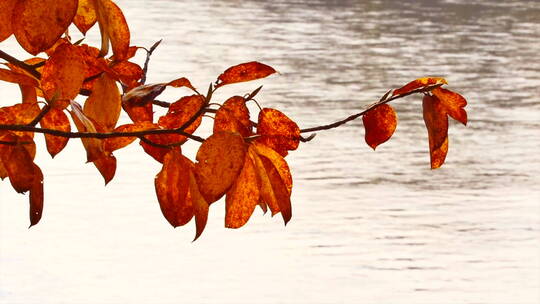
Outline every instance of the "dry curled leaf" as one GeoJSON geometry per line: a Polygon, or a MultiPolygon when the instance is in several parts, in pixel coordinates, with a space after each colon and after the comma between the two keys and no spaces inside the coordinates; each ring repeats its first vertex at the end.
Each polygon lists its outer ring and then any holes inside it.
{"type": "Polygon", "coordinates": [[[387,141],[393,134],[397,125],[397,115],[393,108],[387,104],[382,104],[367,112],[362,118],[365,129],[365,140],[368,145],[375,150],[377,146],[387,141]]]}
{"type": "Polygon", "coordinates": [[[236,83],[243,82],[264,78],[276,72],[273,68],[269,66],[262,63],[253,61],[251,62],[240,64],[229,68],[222,73],[218,78],[218,82],[216,88],[224,85],[236,83]]]}
{"type": "Polygon", "coordinates": [[[164,84],[150,84],[136,87],[128,91],[122,98],[122,107],[128,114],[132,121],[136,123],[141,122],[153,122],[153,116],[152,101],[164,91],[166,87],[164,84]]]}

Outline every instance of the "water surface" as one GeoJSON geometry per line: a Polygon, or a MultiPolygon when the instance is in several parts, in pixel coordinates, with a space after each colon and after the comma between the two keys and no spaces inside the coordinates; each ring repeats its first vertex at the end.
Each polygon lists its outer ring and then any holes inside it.
{"type": "MultiPolygon", "coordinates": [[[[294,218],[285,229],[278,217],[270,218],[257,210],[247,226],[237,231],[223,229],[223,202],[213,205],[208,226],[202,238],[192,245],[193,224],[174,230],[162,218],[154,194],[153,179],[160,166],[142,153],[137,145],[117,153],[119,167],[114,181],[105,188],[93,165],[84,165],[84,155],[79,141],[73,141],[53,162],[43,150],[37,156],[45,174],[46,207],[41,224],[27,231],[27,198],[14,193],[7,181],[0,183],[0,303],[458,303],[538,303],[540,299],[540,136],[540,19],[540,7],[536,1],[370,1],[226,1],[118,1],[131,25],[133,44],[147,46],[159,39],[165,39],[152,57],[149,78],[153,83],[185,76],[202,89],[230,65],[253,60],[263,61],[279,70],[280,75],[256,82],[226,87],[215,98],[223,100],[232,94],[243,94],[265,84],[257,100],[265,106],[280,108],[304,128],[328,123],[352,114],[393,88],[420,76],[446,76],[451,88],[468,98],[469,126],[450,123],[450,152],[442,169],[430,171],[427,136],[422,119],[420,96],[395,102],[400,122],[393,138],[373,152],[363,141],[363,127],[359,121],[322,133],[288,157],[295,181],[293,196],[294,218]]],[[[19,94],[13,87],[2,85],[0,104],[9,105],[19,94]]],[[[172,88],[161,98],[172,101],[189,92],[172,88]]],[[[11,39],[0,48],[24,57],[11,39]]],[[[194,145],[184,150],[193,156],[194,145]]]]}

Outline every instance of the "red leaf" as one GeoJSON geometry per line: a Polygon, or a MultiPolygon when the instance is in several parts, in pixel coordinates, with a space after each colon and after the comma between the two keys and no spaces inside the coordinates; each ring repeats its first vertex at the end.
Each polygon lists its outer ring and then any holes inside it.
{"type": "Polygon", "coordinates": [[[429,146],[430,150],[431,168],[434,169],[438,168],[444,163],[448,150],[448,119],[444,107],[439,99],[434,96],[426,95],[423,99],[423,118],[428,131],[429,146]]]}
{"type": "Polygon", "coordinates": [[[29,198],[30,208],[29,207],[30,227],[31,227],[39,222],[42,216],[44,199],[43,180],[43,175],[41,170],[38,166],[34,164],[34,177],[31,189],[30,190],[29,198]]]}
{"type": "Polygon", "coordinates": [[[215,88],[225,85],[229,84],[249,81],[264,78],[276,72],[273,68],[267,65],[257,62],[253,61],[253,62],[244,63],[229,68],[222,73],[218,78],[218,83],[215,88]]]}
{"type": "Polygon", "coordinates": [[[76,26],[81,32],[82,34],[86,35],[86,32],[95,24],[97,20],[96,9],[94,5],[94,0],[79,0],[78,5],[77,12],[73,20],[73,22],[76,26]]]}
{"type": "MultiPolygon", "coordinates": [[[[55,99],[62,101],[71,100],[77,96],[84,80],[86,72],[86,65],[82,54],[77,47],[67,44],[65,44],[58,47],[45,64],[42,75],[41,85],[47,100],[51,101],[55,99]]],[[[55,103],[59,109],[67,107],[68,103],[61,104],[55,103]]]]}
{"type": "Polygon", "coordinates": [[[167,83],[167,86],[177,87],[186,87],[191,89],[194,91],[196,90],[192,85],[188,79],[184,77],[173,80],[173,81],[167,83]]]}
{"type": "Polygon", "coordinates": [[[447,84],[447,82],[444,78],[438,77],[426,77],[424,78],[420,78],[410,82],[404,86],[400,88],[393,91],[392,96],[398,95],[402,95],[410,92],[414,90],[433,85],[438,84],[447,84]]]}
{"type": "Polygon", "coordinates": [[[246,154],[243,167],[238,177],[232,186],[228,191],[226,197],[226,204],[225,227],[230,228],[240,228],[247,223],[259,201],[260,197],[260,187],[259,178],[255,169],[252,159],[246,154]]]}
{"type": "Polygon", "coordinates": [[[387,141],[393,134],[397,125],[397,115],[393,108],[387,104],[382,104],[367,112],[362,118],[365,129],[365,140],[367,144],[375,150],[377,146],[387,141]]]}
{"type": "Polygon", "coordinates": [[[447,114],[451,116],[454,119],[460,122],[465,125],[467,124],[467,113],[463,108],[468,104],[464,97],[459,94],[449,90],[442,88],[435,88],[432,92],[441,102],[447,114]]]}
{"type": "Polygon", "coordinates": [[[0,133],[0,141],[15,143],[10,145],[0,144],[0,158],[9,177],[11,184],[16,191],[20,193],[23,193],[31,189],[34,181],[34,167],[33,158],[24,146],[25,144],[16,136],[9,132],[0,133]]]}
{"type": "Polygon", "coordinates": [[[257,129],[257,134],[262,135],[256,141],[269,147],[275,150],[283,156],[288,154],[287,150],[296,150],[299,144],[300,129],[296,123],[281,112],[277,110],[268,108],[264,108],[259,113],[257,129]]]}
{"type": "Polygon", "coordinates": [[[187,224],[194,215],[192,201],[187,199],[188,190],[190,185],[190,161],[183,156],[179,150],[171,150],[165,157],[163,163],[163,167],[156,177],[155,182],[156,192],[162,213],[169,223],[174,227],[181,226],[187,224]]]}
{"type": "Polygon", "coordinates": [[[13,32],[12,22],[12,18],[13,10],[18,0],[2,0],[0,3],[0,42],[8,38],[13,32]]]}
{"type": "Polygon", "coordinates": [[[207,138],[205,142],[200,147],[195,158],[199,161],[195,165],[195,174],[200,192],[208,203],[215,202],[228,191],[238,176],[243,166],[246,152],[245,144],[243,139],[238,133],[224,132],[218,132],[207,138]]]}
{"type": "Polygon", "coordinates": [[[244,137],[252,136],[252,128],[249,111],[245,104],[246,100],[240,96],[233,96],[226,101],[219,109],[216,113],[214,120],[213,132],[225,131],[236,132],[240,133],[244,137]]]}
{"type": "MultiPolygon", "coordinates": [[[[40,124],[42,128],[57,130],[66,132],[70,132],[71,130],[69,119],[63,111],[55,108],[51,108],[44,117],[40,120],[40,124]]],[[[64,149],[69,139],[70,138],[45,134],[46,147],[51,156],[54,158],[54,156],[64,149]]]]}
{"type": "Polygon", "coordinates": [[[19,0],[13,9],[12,22],[13,30],[19,44],[30,54],[35,55],[50,48],[60,37],[65,32],[72,21],[77,11],[78,0],[65,0],[61,1],[53,0],[19,0]]]}
{"type": "Polygon", "coordinates": [[[119,118],[121,110],[121,98],[120,93],[115,81],[105,73],[98,78],[93,87],[91,95],[87,99],[84,105],[83,111],[85,115],[98,123],[103,127],[105,131],[111,131],[115,126],[119,118]]]}
{"type": "Polygon", "coordinates": [[[130,34],[129,28],[124,16],[120,8],[116,4],[109,0],[97,0],[97,17],[99,24],[102,37],[102,42],[101,55],[106,55],[108,51],[108,43],[111,43],[115,60],[119,61],[126,60],[129,54],[130,34]]]}
{"type": "Polygon", "coordinates": [[[197,184],[196,179],[192,170],[190,170],[189,175],[190,182],[188,196],[191,200],[194,212],[196,224],[196,233],[195,237],[193,241],[198,239],[202,233],[206,225],[208,217],[209,206],[200,192],[197,184]]]}

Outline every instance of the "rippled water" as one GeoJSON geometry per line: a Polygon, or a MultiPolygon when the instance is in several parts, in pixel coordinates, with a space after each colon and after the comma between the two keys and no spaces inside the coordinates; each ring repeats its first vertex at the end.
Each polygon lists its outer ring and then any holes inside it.
{"type": "MultiPolygon", "coordinates": [[[[148,46],[162,37],[164,41],[151,60],[150,80],[156,82],[186,76],[202,89],[228,66],[257,59],[277,68],[281,74],[262,81],[226,87],[216,98],[245,93],[264,83],[258,101],[266,106],[280,108],[304,127],[327,123],[354,113],[392,88],[424,75],[447,77],[451,88],[468,97],[469,126],[450,125],[450,151],[444,168],[431,172],[419,96],[395,102],[400,121],[395,137],[374,152],[363,142],[363,128],[358,120],[335,130],[323,132],[288,157],[295,178],[293,221],[284,229],[279,218],[263,217],[259,209],[244,229],[223,230],[223,203],[213,205],[209,224],[202,238],[192,245],[193,226],[172,230],[161,216],[154,194],[153,179],[160,166],[142,154],[137,146],[118,153],[119,167],[115,180],[104,189],[101,178],[91,165],[85,165],[80,143],[75,141],[53,161],[41,150],[37,158],[46,175],[46,207],[42,223],[27,231],[27,198],[13,193],[6,181],[0,183],[0,303],[499,303],[540,303],[540,102],[540,6],[537,1],[376,1],[318,0],[234,1],[125,1],[118,1],[130,22],[134,44],[148,46]]],[[[3,84],[0,103],[9,105],[19,92],[3,84]]],[[[12,38],[0,48],[23,57],[12,38]]],[[[171,101],[186,92],[175,88],[162,97],[171,101]]]]}

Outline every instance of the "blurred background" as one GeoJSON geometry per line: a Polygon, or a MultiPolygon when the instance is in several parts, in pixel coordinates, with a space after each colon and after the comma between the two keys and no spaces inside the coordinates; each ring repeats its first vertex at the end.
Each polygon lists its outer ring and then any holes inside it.
{"type": "MultiPolygon", "coordinates": [[[[223,229],[224,201],[212,204],[208,226],[202,237],[193,244],[194,223],[173,230],[161,215],[152,181],[161,166],[145,154],[137,143],[116,153],[119,162],[115,179],[106,187],[94,166],[85,163],[85,154],[79,140],[71,140],[66,149],[52,161],[39,134],[37,162],[45,173],[45,210],[40,224],[28,230],[28,197],[14,193],[7,179],[0,183],[0,303],[540,303],[540,91],[540,6],[537,1],[424,0],[418,1],[277,0],[273,1],[245,0],[179,1],[167,0],[117,0],[130,25],[133,45],[148,47],[163,38],[150,62],[149,82],[162,82],[185,76],[202,92],[228,66],[254,60],[273,66],[281,73],[263,80],[224,87],[213,97],[220,102],[233,95],[243,95],[264,84],[256,100],[264,106],[280,109],[304,128],[332,122],[357,112],[389,90],[423,76],[445,76],[451,89],[467,97],[468,127],[451,121],[449,154],[442,169],[430,171],[427,133],[421,115],[421,96],[411,96],[393,103],[400,121],[393,138],[373,151],[365,144],[361,120],[321,133],[287,157],[294,179],[292,220],[285,229],[279,215],[273,218],[257,209],[247,225],[238,230],[223,229]]],[[[17,86],[2,83],[0,94],[0,106],[11,105],[20,99],[17,86]]],[[[0,45],[1,49],[21,59],[29,58],[12,37],[0,45]]],[[[191,93],[187,90],[170,88],[159,99],[172,101],[191,93]]],[[[99,46],[97,26],[89,32],[87,42],[99,46]]],[[[186,144],[184,152],[193,157],[198,145],[186,144]]],[[[202,136],[211,129],[209,121],[200,129],[202,136]]],[[[142,65],[145,53],[140,51],[135,60],[142,65]]]]}

